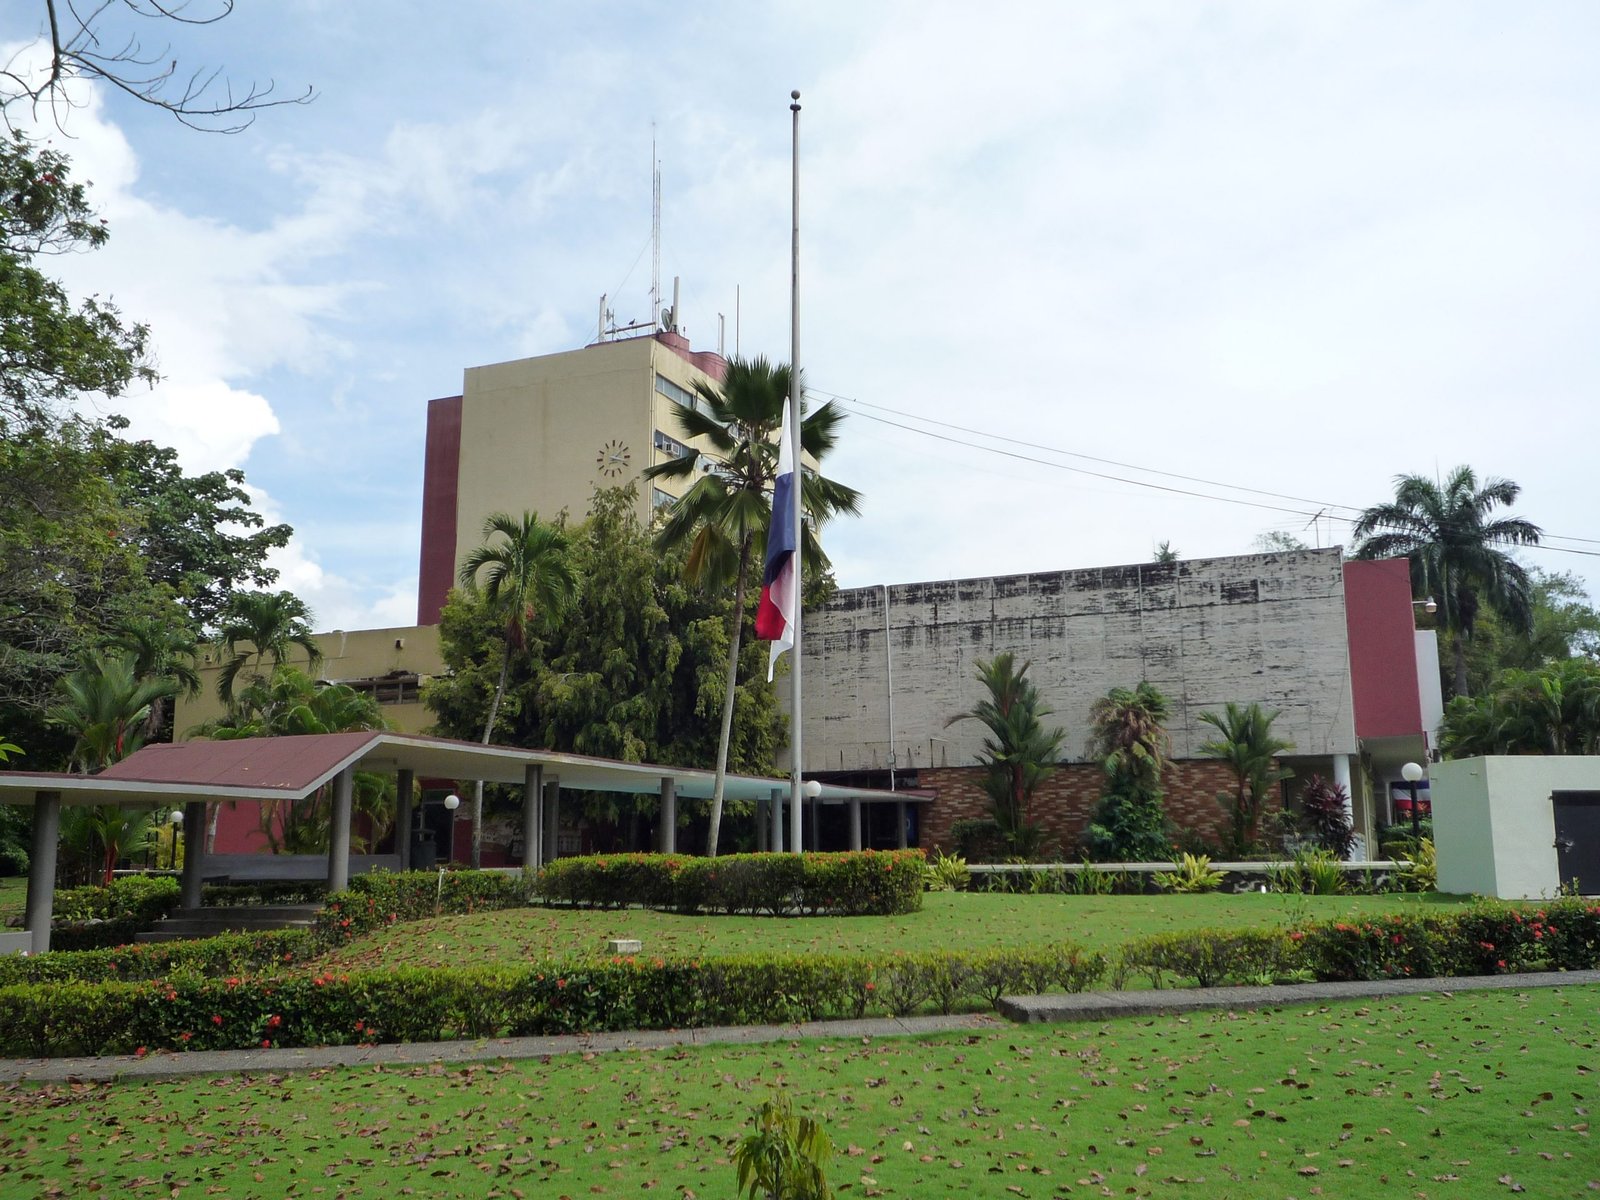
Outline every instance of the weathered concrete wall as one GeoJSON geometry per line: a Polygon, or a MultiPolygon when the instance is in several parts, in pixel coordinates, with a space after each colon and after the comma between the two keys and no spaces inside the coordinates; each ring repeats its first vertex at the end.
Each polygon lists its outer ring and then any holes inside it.
{"type": "Polygon", "coordinates": [[[843,589],[822,610],[806,614],[804,764],[806,772],[883,767],[892,740],[899,769],[973,764],[983,731],[976,721],[947,722],[983,698],[973,664],[1008,650],[1032,664],[1029,673],[1067,735],[1063,750],[1068,759],[1084,757],[1092,702],[1112,688],[1151,681],[1172,703],[1173,758],[1193,758],[1214,732],[1197,717],[1232,700],[1282,710],[1273,730],[1304,756],[1355,752],[1340,550],[1336,549],[889,586],[888,591],[894,715],[891,740],[882,588],[843,589]]]}

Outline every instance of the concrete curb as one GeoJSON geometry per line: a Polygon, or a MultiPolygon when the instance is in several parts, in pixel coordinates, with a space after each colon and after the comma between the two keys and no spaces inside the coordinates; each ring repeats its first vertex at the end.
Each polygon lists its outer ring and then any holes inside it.
{"type": "Polygon", "coordinates": [[[1241,1010],[1359,999],[1488,990],[1515,990],[1600,984],[1600,970],[1530,974],[1247,987],[1066,994],[1001,998],[999,1018],[993,1014],[880,1018],[771,1025],[338,1047],[161,1053],[140,1058],[128,1056],[0,1060],[0,1083],[50,1083],[172,1078],[212,1074],[266,1074],[345,1067],[419,1066],[524,1060],[686,1046],[761,1044],[816,1038],[881,1038],[947,1032],[982,1032],[1004,1028],[1007,1023],[1084,1022],[1134,1016],[1160,1016],[1212,1010],[1241,1010]]]}

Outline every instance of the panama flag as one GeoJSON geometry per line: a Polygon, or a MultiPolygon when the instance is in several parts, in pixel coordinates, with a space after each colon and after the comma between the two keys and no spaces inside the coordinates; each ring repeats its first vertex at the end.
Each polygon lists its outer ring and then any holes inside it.
{"type": "Polygon", "coordinates": [[[783,405],[782,431],[765,560],[763,586],[755,623],[756,636],[771,642],[768,680],[772,681],[777,658],[794,645],[794,622],[798,609],[798,572],[795,551],[795,507],[797,502],[794,451],[790,435],[790,410],[787,398],[783,405]]]}

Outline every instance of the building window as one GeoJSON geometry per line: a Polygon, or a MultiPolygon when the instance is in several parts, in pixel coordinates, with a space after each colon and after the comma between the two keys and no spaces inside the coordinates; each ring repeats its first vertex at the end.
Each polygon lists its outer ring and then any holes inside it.
{"type": "Polygon", "coordinates": [[[688,453],[688,448],[683,444],[660,430],[655,430],[654,435],[654,448],[670,458],[680,458],[688,453]]]}
{"type": "Polygon", "coordinates": [[[671,504],[678,498],[658,487],[653,489],[652,503],[654,507],[658,509],[671,504]]]}
{"type": "Polygon", "coordinates": [[[658,393],[692,410],[699,411],[704,407],[696,395],[658,373],[655,379],[655,386],[658,393]]]}
{"type": "Polygon", "coordinates": [[[417,674],[397,672],[383,677],[340,681],[355,691],[372,696],[381,705],[418,703],[420,678],[417,674]]]}

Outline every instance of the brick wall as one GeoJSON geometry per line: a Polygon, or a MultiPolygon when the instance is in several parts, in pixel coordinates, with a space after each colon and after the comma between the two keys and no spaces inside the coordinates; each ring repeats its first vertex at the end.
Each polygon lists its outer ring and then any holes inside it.
{"type": "MultiPolygon", "coordinates": [[[[1223,763],[1206,760],[1183,760],[1174,762],[1164,776],[1164,806],[1169,820],[1175,827],[1196,830],[1208,843],[1221,843],[1229,825],[1229,810],[1217,801],[1219,791],[1232,795],[1236,779],[1223,763]]],[[[1098,763],[1064,764],[1039,787],[1033,802],[1033,816],[1044,827],[1046,845],[1057,844],[1063,853],[1071,855],[1082,838],[1091,815],[1101,796],[1105,774],[1098,763]]],[[[981,786],[983,771],[978,767],[919,768],[916,788],[937,792],[937,799],[925,809],[920,841],[924,849],[954,849],[950,829],[957,820],[990,817],[991,803],[981,786]]]]}

